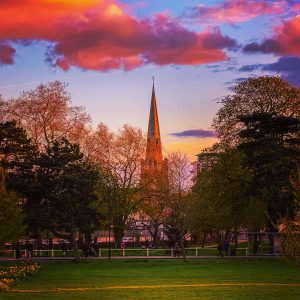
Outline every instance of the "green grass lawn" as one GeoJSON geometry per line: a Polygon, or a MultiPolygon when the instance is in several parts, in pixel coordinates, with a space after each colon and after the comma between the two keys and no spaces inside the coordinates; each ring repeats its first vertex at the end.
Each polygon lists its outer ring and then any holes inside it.
{"type": "Polygon", "coordinates": [[[300,283],[300,268],[281,261],[233,261],[218,259],[220,260],[192,260],[185,262],[178,260],[122,260],[109,262],[105,261],[86,261],[78,263],[65,261],[44,263],[42,268],[35,277],[26,279],[20,282],[15,289],[24,292],[9,292],[0,294],[0,299],[6,300],[21,299],[27,300],[48,299],[102,299],[216,299],[296,299],[300,299],[300,285],[290,285],[300,283]],[[205,286],[205,284],[217,284],[214,286],[205,286]],[[24,290],[31,291],[25,293],[24,290]]]}

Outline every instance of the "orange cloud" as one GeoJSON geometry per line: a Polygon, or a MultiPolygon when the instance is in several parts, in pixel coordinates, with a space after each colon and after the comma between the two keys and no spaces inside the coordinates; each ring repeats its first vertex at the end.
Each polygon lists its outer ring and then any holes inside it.
{"type": "Polygon", "coordinates": [[[199,22],[209,22],[211,21],[221,23],[238,23],[247,21],[261,15],[272,14],[280,14],[284,12],[284,8],[286,4],[284,1],[272,1],[272,3],[264,0],[226,0],[222,3],[218,4],[214,6],[206,6],[202,4],[192,9],[190,15],[194,18],[199,22]]]}
{"type": "Polygon", "coordinates": [[[67,71],[72,66],[88,69],[105,71],[112,69],[121,69],[130,70],[148,63],[163,65],[173,64],[188,65],[200,64],[224,60],[226,55],[223,49],[235,46],[235,41],[228,37],[222,35],[220,31],[208,29],[203,32],[193,32],[182,26],[179,21],[164,15],[158,15],[151,19],[137,19],[124,10],[123,6],[114,0],[8,0],[0,4],[0,41],[28,42],[33,40],[50,42],[46,55],[46,61],[67,71]]]}

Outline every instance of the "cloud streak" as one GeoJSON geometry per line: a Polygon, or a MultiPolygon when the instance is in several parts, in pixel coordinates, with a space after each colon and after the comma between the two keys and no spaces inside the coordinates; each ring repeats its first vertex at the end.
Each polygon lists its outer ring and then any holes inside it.
{"type": "Polygon", "coordinates": [[[196,130],[188,130],[180,132],[172,133],[170,133],[171,136],[183,138],[184,137],[188,137],[203,138],[216,137],[216,133],[214,131],[210,130],[198,129],[194,129],[196,130]]]}
{"type": "Polygon", "coordinates": [[[208,6],[201,4],[191,9],[188,15],[191,18],[200,23],[210,22],[219,23],[232,23],[232,24],[244,22],[255,18],[262,15],[277,14],[282,14],[287,4],[285,1],[277,1],[255,0],[225,0],[225,1],[214,6],[208,6]]]}
{"type": "Polygon", "coordinates": [[[300,86],[300,59],[299,57],[291,56],[283,56],[285,57],[280,57],[276,62],[269,64],[260,64],[246,65],[240,68],[238,71],[243,72],[249,72],[258,71],[256,70],[279,74],[282,78],[291,84],[295,86],[300,86]]]}
{"type": "MultiPolygon", "coordinates": [[[[0,3],[0,41],[11,41],[17,43],[28,43],[32,41],[48,41],[48,49],[46,55],[46,62],[67,71],[70,67],[74,66],[84,69],[106,71],[115,69],[130,70],[149,64],[164,65],[195,65],[226,60],[226,55],[224,49],[230,49],[236,47],[236,42],[228,36],[223,36],[219,29],[207,28],[201,32],[192,31],[184,27],[178,19],[173,18],[167,14],[158,14],[151,18],[138,19],[126,11],[123,5],[114,0],[76,0],[72,1],[64,0],[8,0],[0,3]]],[[[3,56],[3,63],[12,63],[14,53],[9,56],[3,56]]]]}

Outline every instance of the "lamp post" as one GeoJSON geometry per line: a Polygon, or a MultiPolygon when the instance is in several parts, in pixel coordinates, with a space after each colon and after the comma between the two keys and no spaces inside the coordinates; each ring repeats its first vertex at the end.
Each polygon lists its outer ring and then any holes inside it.
{"type": "Polygon", "coordinates": [[[108,231],[109,235],[109,239],[108,248],[109,246],[108,253],[108,258],[110,262],[111,260],[111,239],[110,241],[111,233],[111,197],[109,197],[108,213],[109,228],[108,231]]]}

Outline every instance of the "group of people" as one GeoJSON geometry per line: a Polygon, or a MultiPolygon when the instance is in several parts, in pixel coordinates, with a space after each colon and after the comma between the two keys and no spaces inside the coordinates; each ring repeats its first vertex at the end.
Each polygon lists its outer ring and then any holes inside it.
{"type": "MultiPolygon", "coordinates": [[[[94,241],[95,242],[83,242],[77,241],[78,247],[78,248],[82,250],[83,255],[85,258],[92,257],[98,257],[99,255],[99,246],[98,242],[94,241]]],[[[63,256],[67,256],[68,252],[68,250],[71,250],[68,244],[64,242],[61,245],[61,249],[63,253],[63,256]]]]}
{"type": "Polygon", "coordinates": [[[98,242],[94,241],[93,243],[84,242],[82,246],[83,255],[85,258],[92,257],[98,257],[99,255],[99,246],[98,242]]]}
{"type": "MultiPolygon", "coordinates": [[[[26,249],[24,256],[24,257],[29,258],[33,257],[33,251],[34,249],[33,244],[29,243],[30,242],[26,242],[25,245],[25,251],[26,249]]],[[[15,245],[15,258],[18,259],[21,257],[21,246],[19,242],[18,241],[15,245]]]]}
{"type": "Polygon", "coordinates": [[[227,257],[229,254],[229,246],[230,246],[228,241],[226,240],[227,241],[220,242],[218,245],[218,256],[223,257],[224,253],[227,257]]]}

